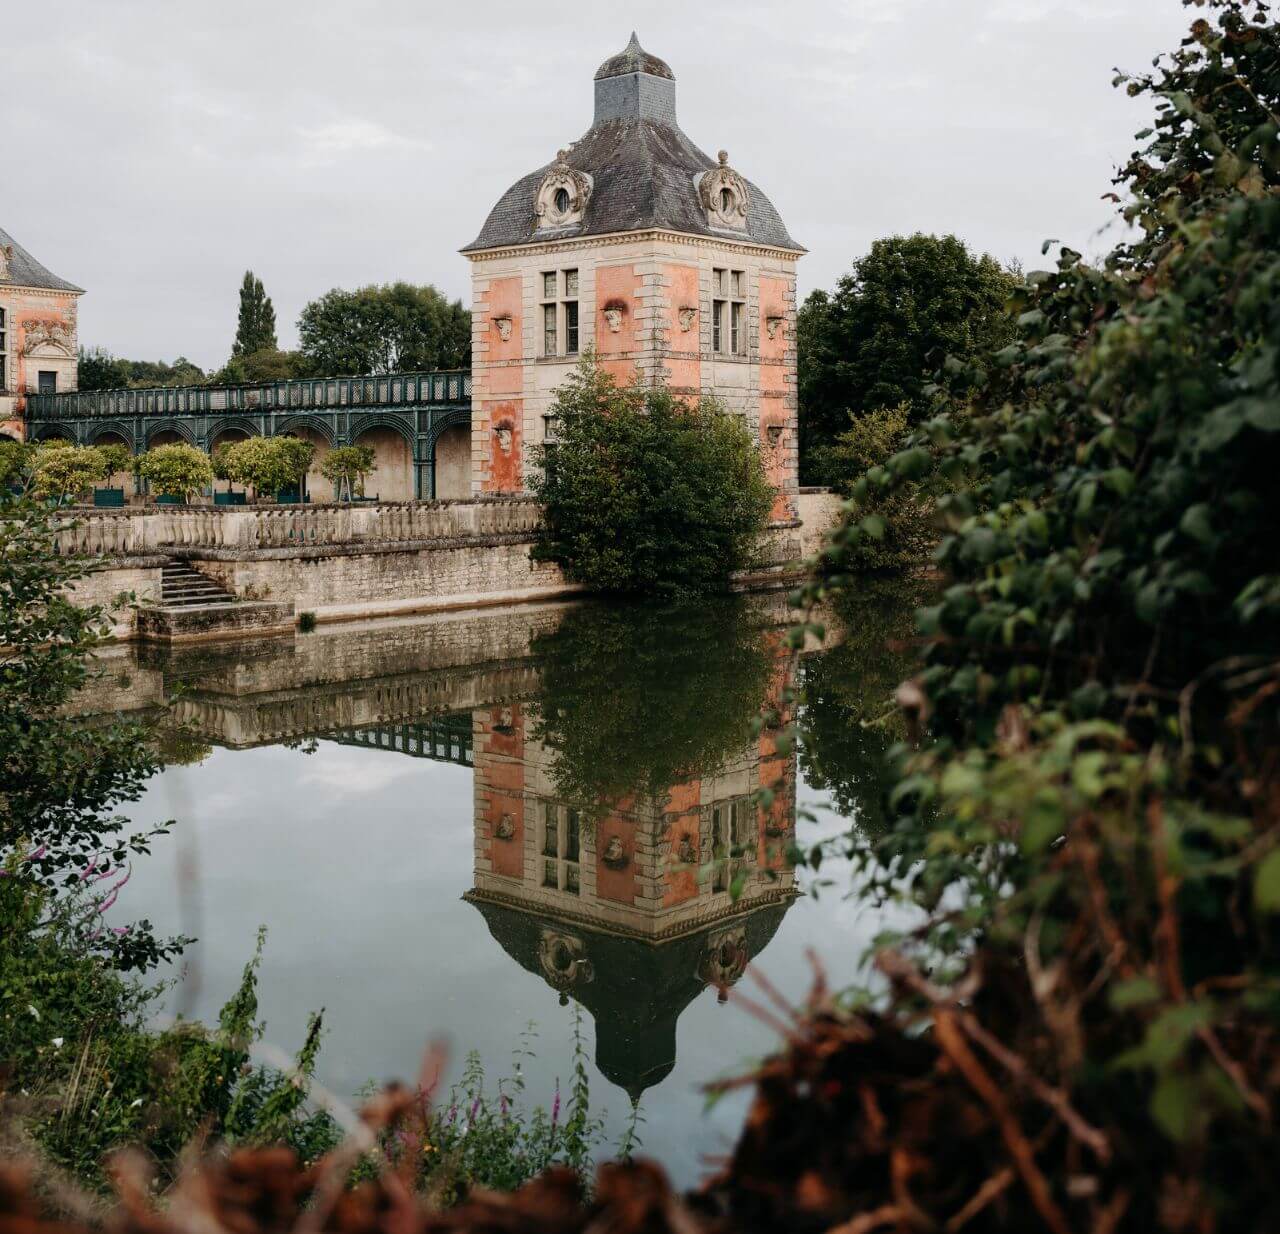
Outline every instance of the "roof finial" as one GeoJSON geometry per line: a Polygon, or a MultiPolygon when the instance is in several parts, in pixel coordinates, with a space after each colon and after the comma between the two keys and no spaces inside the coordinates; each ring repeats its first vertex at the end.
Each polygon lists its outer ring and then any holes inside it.
{"type": "Polygon", "coordinates": [[[719,164],[723,167],[727,167],[729,158],[727,150],[721,149],[718,153],[718,158],[719,164]]]}
{"type": "Polygon", "coordinates": [[[631,33],[629,42],[625,50],[630,51],[641,51],[642,49],[639,43],[636,31],[634,29],[631,33]]]}

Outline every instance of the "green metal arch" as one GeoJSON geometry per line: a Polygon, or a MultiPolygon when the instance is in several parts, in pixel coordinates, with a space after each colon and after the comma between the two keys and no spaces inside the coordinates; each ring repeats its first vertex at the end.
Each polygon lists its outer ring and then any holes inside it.
{"type": "Polygon", "coordinates": [[[247,436],[257,436],[262,435],[262,429],[260,424],[247,417],[231,416],[211,421],[208,430],[208,440],[212,443],[218,436],[230,431],[244,432],[247,436]]]}
{"type": "Polygon", "coordinates": [[[466,407],[451,410],[433,419],[428,441],[428,448],[429,456],[434,458],[437,442],[444,432],[451,428],[460,427],[469,428],[471,423],[471,409],[466,407]]]}
{"type": "Polygon", "coordinates": [[[147,425],[145,431],[145,444],[149,448],[154,437],[164,432],[173,432],[188,444],[197,445],[197,438],[191,425],[179,420],[171,418],[166,418],[147,425]]]}
{"type": "Polygon", "coordinates": [[[413,422],[406,417],[385,413],[373,412],[352,420],[349,431],[349,440],[353,445],[361,434],[373,428],[384,427],[400,433],[416,454],[416,431],[413,422]]]}
{"type": "Polygon", "coordinates": [[[34,428],[31,440],[37,442],[56,438],[78,443],[82,439],[73,427],[56,423],[46,423],[38,425],[34,428]]]}
{"type": "Polygon", "coordinates": [[[331,447],[337,444],[337,436],[327,418],[313,413],[312,415],[293,415],[283,418],[273,426],[272,435],[279,435],[299,429],[313,431],[325,439],[326,443],[331,447]]]}
{"type": "Polygon", "coordinates": [[[85,429],[84,438],[87,444],[92,445],[104,436],[109,434],[122,438],[130,452],[136,452],[136,446],[134,433],[131,427],[126,424],[116,421],[106,421],[99,423],[92,423],[85,429]]]}

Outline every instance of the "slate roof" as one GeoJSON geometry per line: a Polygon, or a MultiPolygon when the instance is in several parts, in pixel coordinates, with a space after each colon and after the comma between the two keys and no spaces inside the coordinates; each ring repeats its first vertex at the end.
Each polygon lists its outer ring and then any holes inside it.
{"type": "MultiPolygon", "coordinates": [[[[751,181],[746,233],[712,229],[697,194],[696,177],[719,164],[695,145],[674,122],[674,80],[652,83],[670,92],[670,121],[645,112],[643,101],[629,114],[597,122],[566,154],[566,164],[593,177],[592,192],[582,222],[567,227],[539,230],[534,210],[537,191],[552,162],[520,178],[504,193],[490,213],[478,237],[463,249],[464,253],[583,236],[656,229],[741,240],[799,252],[806,251],[791,238],[776,209],[762,191],[751,181]]],[[[622,67],[638,60],[670,69],[636,45],[605,62],[597,76],[597,99],[634,71],[641,82],[657,76],[651,68],[642,72],[622,67]]]]}
{"type": "Polygon", "coordinates": [[[39,262],[24,248],[0,227],[0,248],[7,249],[7,273],[0,272],[0,285],[57,290],[82,293],[84,289],[56,276],[39,262]]]}
{"type": "Polygon", "coordinates": [[[639,43],[636,33],[633,30],[629,43],[623,52],[604,61],[595,75],[597,81],[636,72],[643,72],[663,78],[674,80],[674,74],[666,62],[644,50],[639,43]]]}

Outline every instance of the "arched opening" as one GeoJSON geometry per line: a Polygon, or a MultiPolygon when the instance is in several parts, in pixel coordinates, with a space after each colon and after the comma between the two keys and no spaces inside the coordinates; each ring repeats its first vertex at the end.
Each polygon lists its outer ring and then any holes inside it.
{"type": "Polygon", "coordinates": [[[304,427],[291,427],[284,435],[291,436],[310,443],[315,447],[310,467],[306,475],[304,491],[312,502],[328,502],[334,499],[334,484],[323,476],[320,470],[320,464],[331,448],[326,438],[317,431],[304,427]]]}
{"type": "MultiPolygon", "coordinates": [[[[136,491],[136,485],[132,472],[128,470],[114,472],[101,483],[100,487],[122,489],[126,495],[136,491]]],[[[105,431],[94,436],[90,444],[97,447],[106,446],[121,446],[133,453],[130,444],[122,434],[112,431],[105,431]]]]}
{"type": "MultiPolygon", "coordinates": [[[[220,447],[234,444],[247,439],[252,435],[244,429],[237,427],[231,427],[216,433],[210,440],[209,452],[212,457],[220,447]]],[[[214,494],[227,493],[235,491],[235,486],[229,481],[215,478],[213,489],[214,494]]]]}
{"type": "Polygon", "coordinates": [[[457,425],[444,430],[436,440],[435,449],[435,494],[437,498],[463,498],[471,496],[471,432],[469,426],[457,425]]]}
{"type": "Polygon", "coordinates": [[[383,501],[409,501],[415,498],[412,451],[409,442],[396,430],[384,427],[373,427],[360,434],[353,444],[371,446],[375,453],[375,469],[365,480],[365,491],[368,496],[376,496],[383,501]]]}

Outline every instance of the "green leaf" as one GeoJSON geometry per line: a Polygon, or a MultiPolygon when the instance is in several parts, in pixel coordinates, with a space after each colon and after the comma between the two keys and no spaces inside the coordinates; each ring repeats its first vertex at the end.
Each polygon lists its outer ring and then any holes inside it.
{"type": "Polygon", "coordinates": [[[1183,1142],[1190,1138],[1200,1120],[1200,1086],[1190,1077],[1174,1073],[1163,1076],[1158,1083],[1151,1099],[1150,1107],[1152,1118],[1164,1133],[1175,1142],[1183,1142]]]}
{"type": "Polygon", "coordinates": [[[1181,530],[1191,538],[1202,544],[1210,544],[1214,539],[1209,507],[1206,503],[1199,503],[1188,508],[1183,515],[1179,525],[1181,530]]]}
{"type": "Polygon", "coordinates": [[[1160,998],[1161,990],[1157,983],[1147,976],[1136,976],[1113,984],[1110,990],[1109,1000],[1112,1008],[1118,1011],[1151,1004],[1160,998]]]}
{"type": "Polygon", "coordinates": [[[1254,900],[1258,909],[1267,913],[1280,912],[1280,847],[1269,852],[1256,867],[1254,878],[1254,900]]]}

